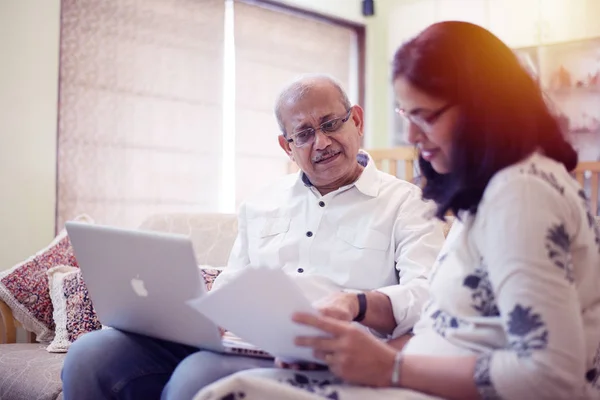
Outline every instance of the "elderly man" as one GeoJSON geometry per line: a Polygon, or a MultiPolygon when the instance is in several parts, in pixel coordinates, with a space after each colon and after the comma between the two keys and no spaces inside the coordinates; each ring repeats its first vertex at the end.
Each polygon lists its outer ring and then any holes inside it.
{"type": "MultiPolygon", "coordinates": [[[[279,145],[302,170],[299,174],[288,175],[242,205],[239,214],[239,232],[226,269],[216,280],[213,290],[217,290],[246,266],[281,268],[295,279],[322,312],[339,319],[358,322],[382,337],[399,337],[410,331],[428,297],[427,277],[444,240],[441,227],[426,217],[430,207],[422,201],[420,189],[411,184],[379,171],[366,153],[359,150],[363,129],[363,110],[358,106],[352,106],[339,84],[328,76],[308,76],[295,81],[283,90],[277,101],[275,111],[282,133],[279,137],[279,145]]],[[[179,344],[113,330],[104,330],[87,334],[74,343],[67,354],[62,376],[65,399],[138,398],[189,399],[204,386],[238,371],[261,367],[273,367],[273,360],[216,354],[179,344]]]]}

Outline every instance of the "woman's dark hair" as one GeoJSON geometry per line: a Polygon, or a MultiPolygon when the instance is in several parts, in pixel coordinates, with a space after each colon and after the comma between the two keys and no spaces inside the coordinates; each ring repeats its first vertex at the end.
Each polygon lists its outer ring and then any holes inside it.
{"type": "Polygon", "coordinates": [[[456,216],[461,209],[475,213],[487,184],[496,172],[527,157],[536,150],[541,150],[546,156],[564,164],[569,172],[577,165],[577,153],[565,139],[557,120],[552,114],[536,81],[521,65],[513,51],[490,32],[479,26],[464,22],[449,21],[434,24],[400,47],[394,57],[392,69],[393,80],[404,78],[415,87],[432,96],[444,99],[450,103],[459,106],[460,113],[453,137],[450,172],[446,174],[436,174],[430,163],[419,157],[421,173],[426,181],[423,191],[424,198],[434,200],[438,206],[436,216],[442,220],[450,209],[456,216]]]}

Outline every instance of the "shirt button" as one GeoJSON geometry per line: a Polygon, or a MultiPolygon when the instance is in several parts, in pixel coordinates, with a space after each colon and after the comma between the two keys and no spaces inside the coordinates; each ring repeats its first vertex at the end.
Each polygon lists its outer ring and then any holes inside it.
{"type": "Polygon", "coordinates": [[[303,268],[298,268],[297,271],[299,273],[303,273],[304,272],[303,268]]]}
{"type": "Polygon", "coordinates": [[[314,234],[310,231],[306,232],[306,234],[307,237],[312,237],[313,235],[314,234]]]}
{"type": "Polygon", "coordinates": [[[326,204],[322,201],[321,201],[318,203],[320,207],[324,207],[325,205],[326,204]]]}

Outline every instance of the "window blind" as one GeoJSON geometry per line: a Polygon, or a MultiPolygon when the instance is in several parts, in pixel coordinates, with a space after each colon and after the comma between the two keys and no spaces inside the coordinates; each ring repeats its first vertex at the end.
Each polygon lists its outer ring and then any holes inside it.
{"type": "Polygon", "coordinates": [[[100,223],[126,227],[136,227],[152,213],[217,211],[221,155],[222,93],[224,0],[63,0],[61,12],[61,37],[58,153],[57,228],[61,229],[65,221],[81,213],[87,213],[100,223]]]}
{"type": "Polygon", "coordinates": [[[280,133],[273,111],[276,98],[283,86],[299,75],[309,73],[322,73],[329,74],[336,78],[348,92],[351,99],[355,102],[358,84],[357,37],[354,29],[329,22],[278,9],[271,8],[236,0],[234,7],[236,74],[236,112],[235,116],[236,134],[236,205],[261,187],[286,174],[288,170],[288,158],[279,146],[277,137],[280,133]]]}

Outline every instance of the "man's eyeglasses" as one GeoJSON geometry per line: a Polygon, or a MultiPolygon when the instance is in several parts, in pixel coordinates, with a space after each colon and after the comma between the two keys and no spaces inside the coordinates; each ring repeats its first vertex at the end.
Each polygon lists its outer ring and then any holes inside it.
{"type": "Polygon", "coordinates": [[[425,116],[409,114],[405,110],[398,107],[395,108],[395,112],[402,116],[409,121],[415,125],[425,133],[430,133],[433,126],[442,115],[447,111],[455,105],[450,103],[442,107],[425,116]]]}
{"type": "Polygon", "coordinates": [[[289,143],[293,143],[297,147],[302,147],[314,142],[317,130],[321,130],[326,135],[331,134],[339,130],[349,119],[351,114],[352,108],[349,108],[345,116],[332,119],[321,124],[316,128],[308,128],[292,134],[286,139],[289,143]]]}

